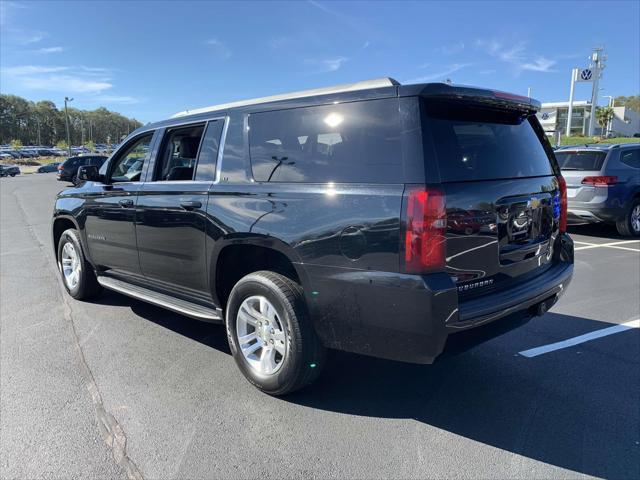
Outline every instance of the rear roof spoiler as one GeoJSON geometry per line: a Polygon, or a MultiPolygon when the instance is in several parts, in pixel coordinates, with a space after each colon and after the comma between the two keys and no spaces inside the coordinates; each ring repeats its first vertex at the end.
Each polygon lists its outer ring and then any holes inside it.
{"type": "Polygon", "coordinates": [[[436,99],[452,101],[463,101],[470,102],[495,108],[520,111],[532,114],[540,110],[541,104],[539,101],[528,97],[496,90],[481,89],[477,88],[459,85],[451,85],[444,83],[433,83],[424,85],[406,86],[409,87],[416,87],[420,90],[416,93],[421,96],[436,99]]]}

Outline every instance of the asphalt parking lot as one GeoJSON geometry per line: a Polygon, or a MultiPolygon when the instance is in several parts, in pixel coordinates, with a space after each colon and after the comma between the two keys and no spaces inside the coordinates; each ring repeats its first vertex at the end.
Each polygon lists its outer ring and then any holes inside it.
{"type": "Polygon", "coordinates": [[[549,313],[499,337],[504,322],[488,326],[479,334],[491,339],[471,349],[463,336],[455,344],[455,353],[430,366],[409,365],[340,353],[332,354],[322,377],[313,387],[283,399],[268,397],[250,386],[236,369],[221,326],[202,323],[107,291],[93,303],[80,303],[65,296],[57,277],[49,238],[53,195],[63,187],[51,173],[1,179],[0,294],[0,477],[5,478],[280,478],[640,478],[640,321],[640,241],[620,238],[612,228],[597,226],[571,228],[577,249],[574,279],[567,293],[549,313]]]}

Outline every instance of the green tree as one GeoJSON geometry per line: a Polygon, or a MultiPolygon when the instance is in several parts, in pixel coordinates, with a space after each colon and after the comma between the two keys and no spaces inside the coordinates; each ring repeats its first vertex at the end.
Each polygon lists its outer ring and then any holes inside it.
{"type": "Polygon", "coordinates": [[[632,110],[640,113],[640,95],[634,95],[632,96],[621,96],[615,97],[614,102],[614,106],[625,106],[632,110]]]}
{"type": "Polygon", "coordinates": [[[95,144],[92,140],[88,140],[90,141],[85,142],[84,146],[92,152],[95,152],[95,144]]]}
{"type": "MultiPolygon", "coordinates": [[[[13,95],[0,94],[0,144],[6,144],[15,139],[19,140],[25,145],[33,145],[40,143],[47,145],[53,144],[59,139],[66,138],[65,115],[51,100],[31,102],[23,98],[13,95]]],[[[115,140],[143,125],[136,120],[108,110],[102,107],[92,111],[69,108],[70,138],[73,145],[79,145],[85,140],[91,140],[97,143],[105,143],[108,136],[115,140]]]]}
{"type": "Polygon", "coordinates": [[[68,148],[68,144],[66,140],[61,140],[56,143],[56,147],[61,150],[67,150],[68,148]]]}
{"type": "Polygon", "coordinates": [[[23,145],[22,141],[19,139],[13,139],[10,144],[13,150],[17,150],[21,148],[23,145]]]}
{"type": "Polygon", "coordinates": [[[602,129],[603,135],[605,134],[610,121],[614,118],[614,109],[611,107],[600,107],[596,109],[596,119],[598,123],[602,129]]]}

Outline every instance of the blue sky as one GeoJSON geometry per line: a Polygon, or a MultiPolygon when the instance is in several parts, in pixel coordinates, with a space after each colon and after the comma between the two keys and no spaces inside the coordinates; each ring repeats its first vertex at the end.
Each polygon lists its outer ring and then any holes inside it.
{"type": "MultiPolygon", "coordinates": [[[[60,106],[65,95],[75,98],[73,105],[79,108],[106,107],[146,122],[162,119],[177,111],[230,101],[390,75],[403,83],[443,81],[489,87],[525,94],[530,86],[534,97],[544,101],[567,100],[571,67],[585,65],[593,46],[605,45],[608,60],[601,87],[603,96],[640,94],[640,2],[516,2],[346,2],[324,1],[276,2],[197,2],[159,1],[18,2],[1,0],[0,91],[36,100],[51,99],[60,106]]],[[[590,84],[578,84],[577,100],[590,97],[590,84]]]]}

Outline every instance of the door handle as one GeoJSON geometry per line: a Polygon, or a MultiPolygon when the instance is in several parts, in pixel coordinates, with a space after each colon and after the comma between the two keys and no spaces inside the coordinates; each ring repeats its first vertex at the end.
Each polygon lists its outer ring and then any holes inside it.
{"type": "Polygon", "coordinates": [[[129,199],[121,199],[123,200],[119,200],[119,203],[122,207],[127,208],[133,206],[134,204],[133,200],[129,199]]]}
{"type": "Polygon", "coordinates": [[[180,203],[180,206],[186,210],[189,210],[198,209],[202,207],[202,203],[199,201],[185,201],[180,203]]]}

